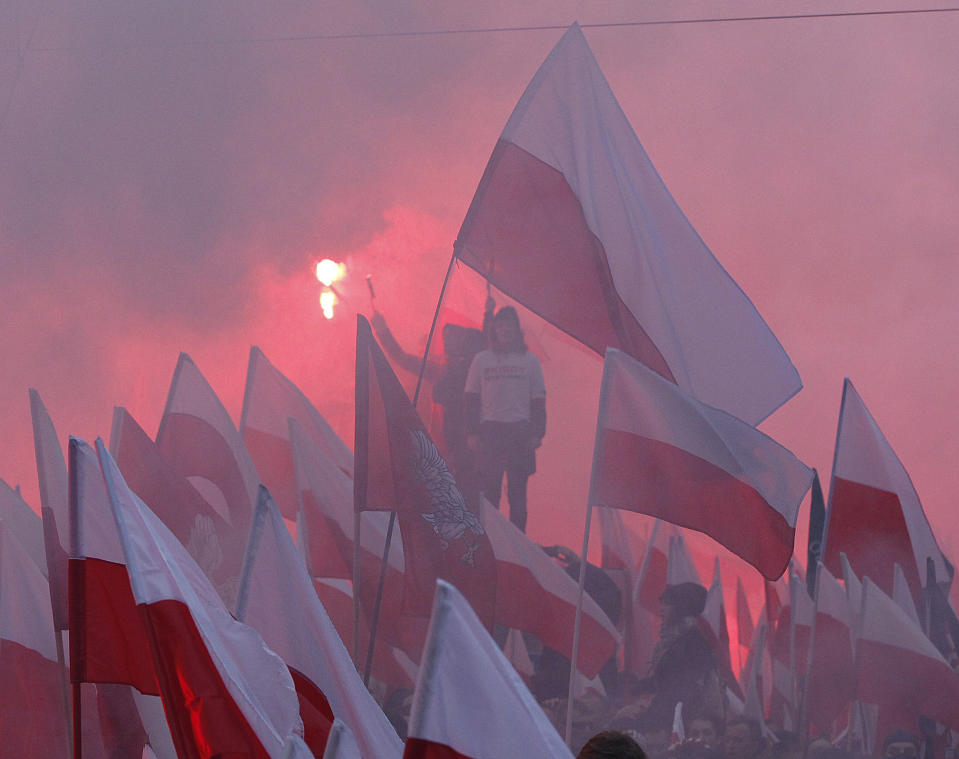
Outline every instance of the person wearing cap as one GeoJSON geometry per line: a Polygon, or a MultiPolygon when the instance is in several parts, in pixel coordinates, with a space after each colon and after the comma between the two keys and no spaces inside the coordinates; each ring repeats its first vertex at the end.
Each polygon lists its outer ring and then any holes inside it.
{"type": "Polygon", "coordinates": [[[665,714],[671,714],[677,702],[682,701],[685,710],[722,712],[722,697],[713,650],[701,630],[698,619],[705,607],[707,590],[693,581],[680,584],[668,586],[660,597],[660,614],[662,621],[659,640],[654,649],[648,678],[654,683],[657,692],[650,709],[665,714]]]}
{"type": "Polygon", "coordinates": [[[503,476],[507,478],[507,498],[510,509],[510,520],[525,533],[527,518],[527,484],[529,476],[535,472],[535,450],[540,446],[546,430],[545,383],[539,359],[527,350],[516,309],[506,305],[493,315],[490,332],[490,348],[476,354],[470,366],[465,385],[465,399],[467,414],[468,444],[476,455],[480,491],[494,507],[499,508],[503,476]]]}

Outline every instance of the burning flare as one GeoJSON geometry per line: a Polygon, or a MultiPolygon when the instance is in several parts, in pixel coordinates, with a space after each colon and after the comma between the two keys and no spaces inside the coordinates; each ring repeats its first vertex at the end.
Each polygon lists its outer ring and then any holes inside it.
{"type": "Polygon", "coordinates": [[[335,282],[341,279],[345,273],[345,265],[327,258],[317,263],[316,268],[316,277],[324,286],[329,287],[335,282]]]}
{"type": "Polygon", "coordinates": [[[316,278],[325,286],[320,295],[320,303],[325,319],[332,319],[334,315],[334,306],[338,303],[339,298],[333,283],[343,278],[346,272],[345,265],[327,258],[322,260],[316,264],[316,278]]]}

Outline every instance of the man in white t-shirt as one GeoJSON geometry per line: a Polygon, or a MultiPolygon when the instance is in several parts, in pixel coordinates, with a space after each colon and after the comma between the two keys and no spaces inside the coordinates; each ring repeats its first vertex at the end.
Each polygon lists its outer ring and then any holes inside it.
{"type": "Polygon", "coordinates": [[[468,372],[465,388],[468,442],[477,457],[477,467],[481,493],[498,509],[504,472],[507,478],[507,497],[510,507],[510,520],[524,532],[527,519],[527,479],[535,470],[535,449],[541,445],[546,426],[545,385],[540,361],[526,349],[517,313],[513,307],[507,306],[500,309],[493,318],[490,338],[491,348],[476,354],[468,372]]]}

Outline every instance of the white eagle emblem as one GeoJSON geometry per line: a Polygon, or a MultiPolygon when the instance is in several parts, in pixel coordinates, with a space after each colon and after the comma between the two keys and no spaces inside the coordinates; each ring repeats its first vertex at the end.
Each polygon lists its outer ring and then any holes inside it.
{"type": "MultiPolygon", "coordinates": [[[[477,535],[484,535],[484,530],[478,518],[467,508],[465,500],[457,487],[444,459],[426,433],[420,430],[411,430],[413,445],[413,469],[416,479],[423,484],[427,492],[432,509],[431,513],[422,513],[422,517],[430,524],[445,550],[451,542],[464,537],[467,532],[477,535]]],[[[468,551],[461,559],[472,566],[475,552],[478,546],[464,539],[468,551]]]]}

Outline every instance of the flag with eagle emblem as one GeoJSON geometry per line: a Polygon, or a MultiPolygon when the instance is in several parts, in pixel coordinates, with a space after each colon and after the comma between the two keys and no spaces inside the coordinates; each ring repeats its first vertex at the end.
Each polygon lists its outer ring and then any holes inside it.
{"type": "MultiPolygon", "coordinates": [[[[449,469],[372,334],[369,322],[358,315],[357,335],[354,506],[356,510],[396,511],[404,546],[405,574],[402,620],[397,620],[406,643],[421,642],[425,637],[436,581],[440,577],[455,586],[469,601],[478,617],[491,629],[495,610],[496,569],[492,546],[479,517],[469,508],[449,469]]],[[[374,588],[362,588],[361,593],[374,593],[374,588]]]]}

